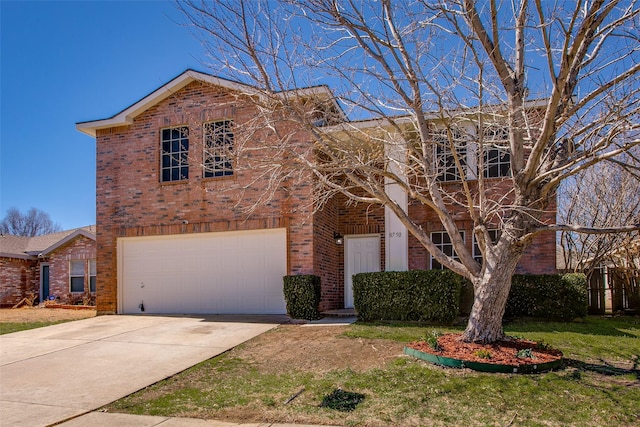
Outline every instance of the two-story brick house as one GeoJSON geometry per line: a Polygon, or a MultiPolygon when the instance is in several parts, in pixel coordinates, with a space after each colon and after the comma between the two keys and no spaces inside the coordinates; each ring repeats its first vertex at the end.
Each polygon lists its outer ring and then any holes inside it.
{"type": "MultiPolygon", "coordinates": [[[[111,118],[76,124],[79,130],[97,139],[97,218],[98,312],[106,313],[285,313],[285,304],[282,289],[282,276],[289,274],[316,274],[322,278],[321,310],[353,306],[350,282],[352,274],[365,271],[438,268],[421,245],[405,231],[383,207],[348,204],[339,196],[333,198],[319,210],[313,209],[312,183],[277,187],[267,202],[260,202],[267,184],[262,178],[260,168],[236,170],[229,154],[234,148],[234,133],[257,114],[254,103],[244,101],[237,93],[251,93],[250,87],[202,73],[188,70],[111,118]],[[403,238],[391,241],[386,237],[391,232],[403,238]]],[[[538,237],[523,260],[519,272],[546,273],[555,271],[555,241],[553,235],[538,237]]],[[[439,221],[422,206],[407,206],[412,215],[419,216],[443,249],[448,250],[439,221]]],[[[295,92],[331,100],[328,88],[322,86],[295,92]]],[[[292,142],[304,144],[312,138],[302,130],[293,133],[292,142]]],[[[260,151],[243,150],[253,156],[275,156],[263,148],[270,144],[262,142],[260,151]]],[[[473,243],[470,221],[464,239],[471,248],[473,243]]]]}

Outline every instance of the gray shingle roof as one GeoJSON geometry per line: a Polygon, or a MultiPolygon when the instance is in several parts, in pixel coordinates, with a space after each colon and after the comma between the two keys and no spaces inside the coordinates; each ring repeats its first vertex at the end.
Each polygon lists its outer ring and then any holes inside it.
{"type": "Polygon", "coordinates": [[[28,258],[34,258],[51,248],[55,248],[59,245],[65,243],[66,239],[73,238],[73,236],[82,234],[95,240],[96,229],[95,225],[87,226],[41,236],[28,237],[9,235],[0,235],[0,256],[9,257],[28,258]]]}

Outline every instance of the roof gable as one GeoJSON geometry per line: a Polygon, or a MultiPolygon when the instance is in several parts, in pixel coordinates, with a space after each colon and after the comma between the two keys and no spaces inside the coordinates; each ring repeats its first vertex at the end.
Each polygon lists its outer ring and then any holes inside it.
{"type": "MultiPolygon", "coordinates": [[[[105,119],[76,123],[76,129],[90,136],[95,137],[98,130],[132,124],[136,117],[195,81],[199,81],[249,95],[260,94],[257,89],[249,85],[228,80],[208,74],[189,69],[135,103],[113,116],[105,119]]],[[[297,89],[277,94],[282,97],[291,94],[295,96],[333,96],[327,86],[316,86],[307,88],[297,89]]]]}
{"type": "Polygon", "coordinates": [[[39,256],[46,256],[62,246],[80,236],[83,236],[92,240],[96,241],[95,230],[95,226],[89,226],[80,228],[73,229],[41,236],[28,237],[9,235],[4,235],[0,236],[0,256],[3,257],[27,259],[33,259],[39,256]]]}

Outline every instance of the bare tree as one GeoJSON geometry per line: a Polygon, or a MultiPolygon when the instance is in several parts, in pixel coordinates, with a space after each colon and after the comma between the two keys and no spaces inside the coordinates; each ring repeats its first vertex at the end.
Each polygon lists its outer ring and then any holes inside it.
{"type": "Polygon", "coordinates": [[[557,2],[538,0],[501,1],[351,0],[263,0],[200,2],[196,0],[176,3],[209,49],[209,64],[217,75],[253,86],[254,90],[239,95],[252,100],[261,113],[235,133],[237,162],[263,171],[271,189],[300,180],[313,180],[316,186],[315,210],[338,193],[352,201],[383,205],[389,208],[439,263],[469,279],[474,284],[475,298],[464,340],[490,343],[503,337],[502,321],[512,275],[525,249],[537,233],[567,230],[592,233],[638,230],[639,224],[617,224],[600,229],[577,224],[555,224],[555,196],[561,182],[604,160],[616,161],[640,143],[638,107],[640,60],[639,9],[636,1],[593,1],[557,2]],[[446,255],[389,192],[392,185],[401,188],[411,204],[424,206],[434,211],[450,238],[457,257],[446,255]],[[271,132],[280,141],[267,164],[243,153],[244,141],[256,141],[263,132],[271,132]],[[474,222],[474,234],[483,256],[479,264],[461,238],[456,219],[462,210],[474,222]],[[311,102],[311,92],[323,84],[331,87],[332,98],[311,102]],[[298,138],[302,130],[312,136],[312,142],[298,138]]]}
{"type": "MultiPolygon", "coordinates": [[[[558,215],[561,222],[568,224],[582,224],[591,228],[606,228],[615,227],[621,224],[640,224],[640,176],[635,175],[635,168],[628,170],[615,163],[603,162],[564,181],[559,191],[560,197],[558,215]]],[[[586,234],[563,230],[560,235],[561,244],[565,266],[572,271],[584,272],[589,275],[603,264],[618,265],[619,259],[622,253],[633,253],[634,242],[640,239],[640,233],[586,234]]],[[[633,166],[633,159],[628,159],[625,164],[633,166]]]]}
{"type": "MultiPolygon", "coordinates": [[[[585,170],[565,181],[560,188],[559,219],[565,223],[581,223],[593,228],[608,228],[623,224],[640,223],[640,177],[637,173],[640,163],[631,156],[624,156],[624,164],[604,162],[585,170]]],[[[564,262],[567,269],[586,273],[589,279],[594,274],[602,274],[602,268],[606,266],[609,279],[609,286],[624,287],[630,307],[637,307],[640,302],[640,233],[584,234],[564,230],[560,236],[564,262]]]]}
{"type": "Polygon", "coordinates": [[[57,232],[62,230],[60,225],[52,221],[48,213],[32,207],[27,213],[23,214],[16,208],[14,207],[7,210],[7,213],[0,223],[0,233],[21,236],[26,236],[30,237],[43,235],[57,232]]]}

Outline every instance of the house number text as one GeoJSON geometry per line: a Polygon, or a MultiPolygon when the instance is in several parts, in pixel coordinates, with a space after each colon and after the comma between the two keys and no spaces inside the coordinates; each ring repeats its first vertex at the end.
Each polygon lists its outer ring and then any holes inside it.
{"type": "Polygon", "coordinates": [[[400,238],[402,235],[402,233],[400,232],[390,232],[389,235],[390,238],[400,238]]]}

